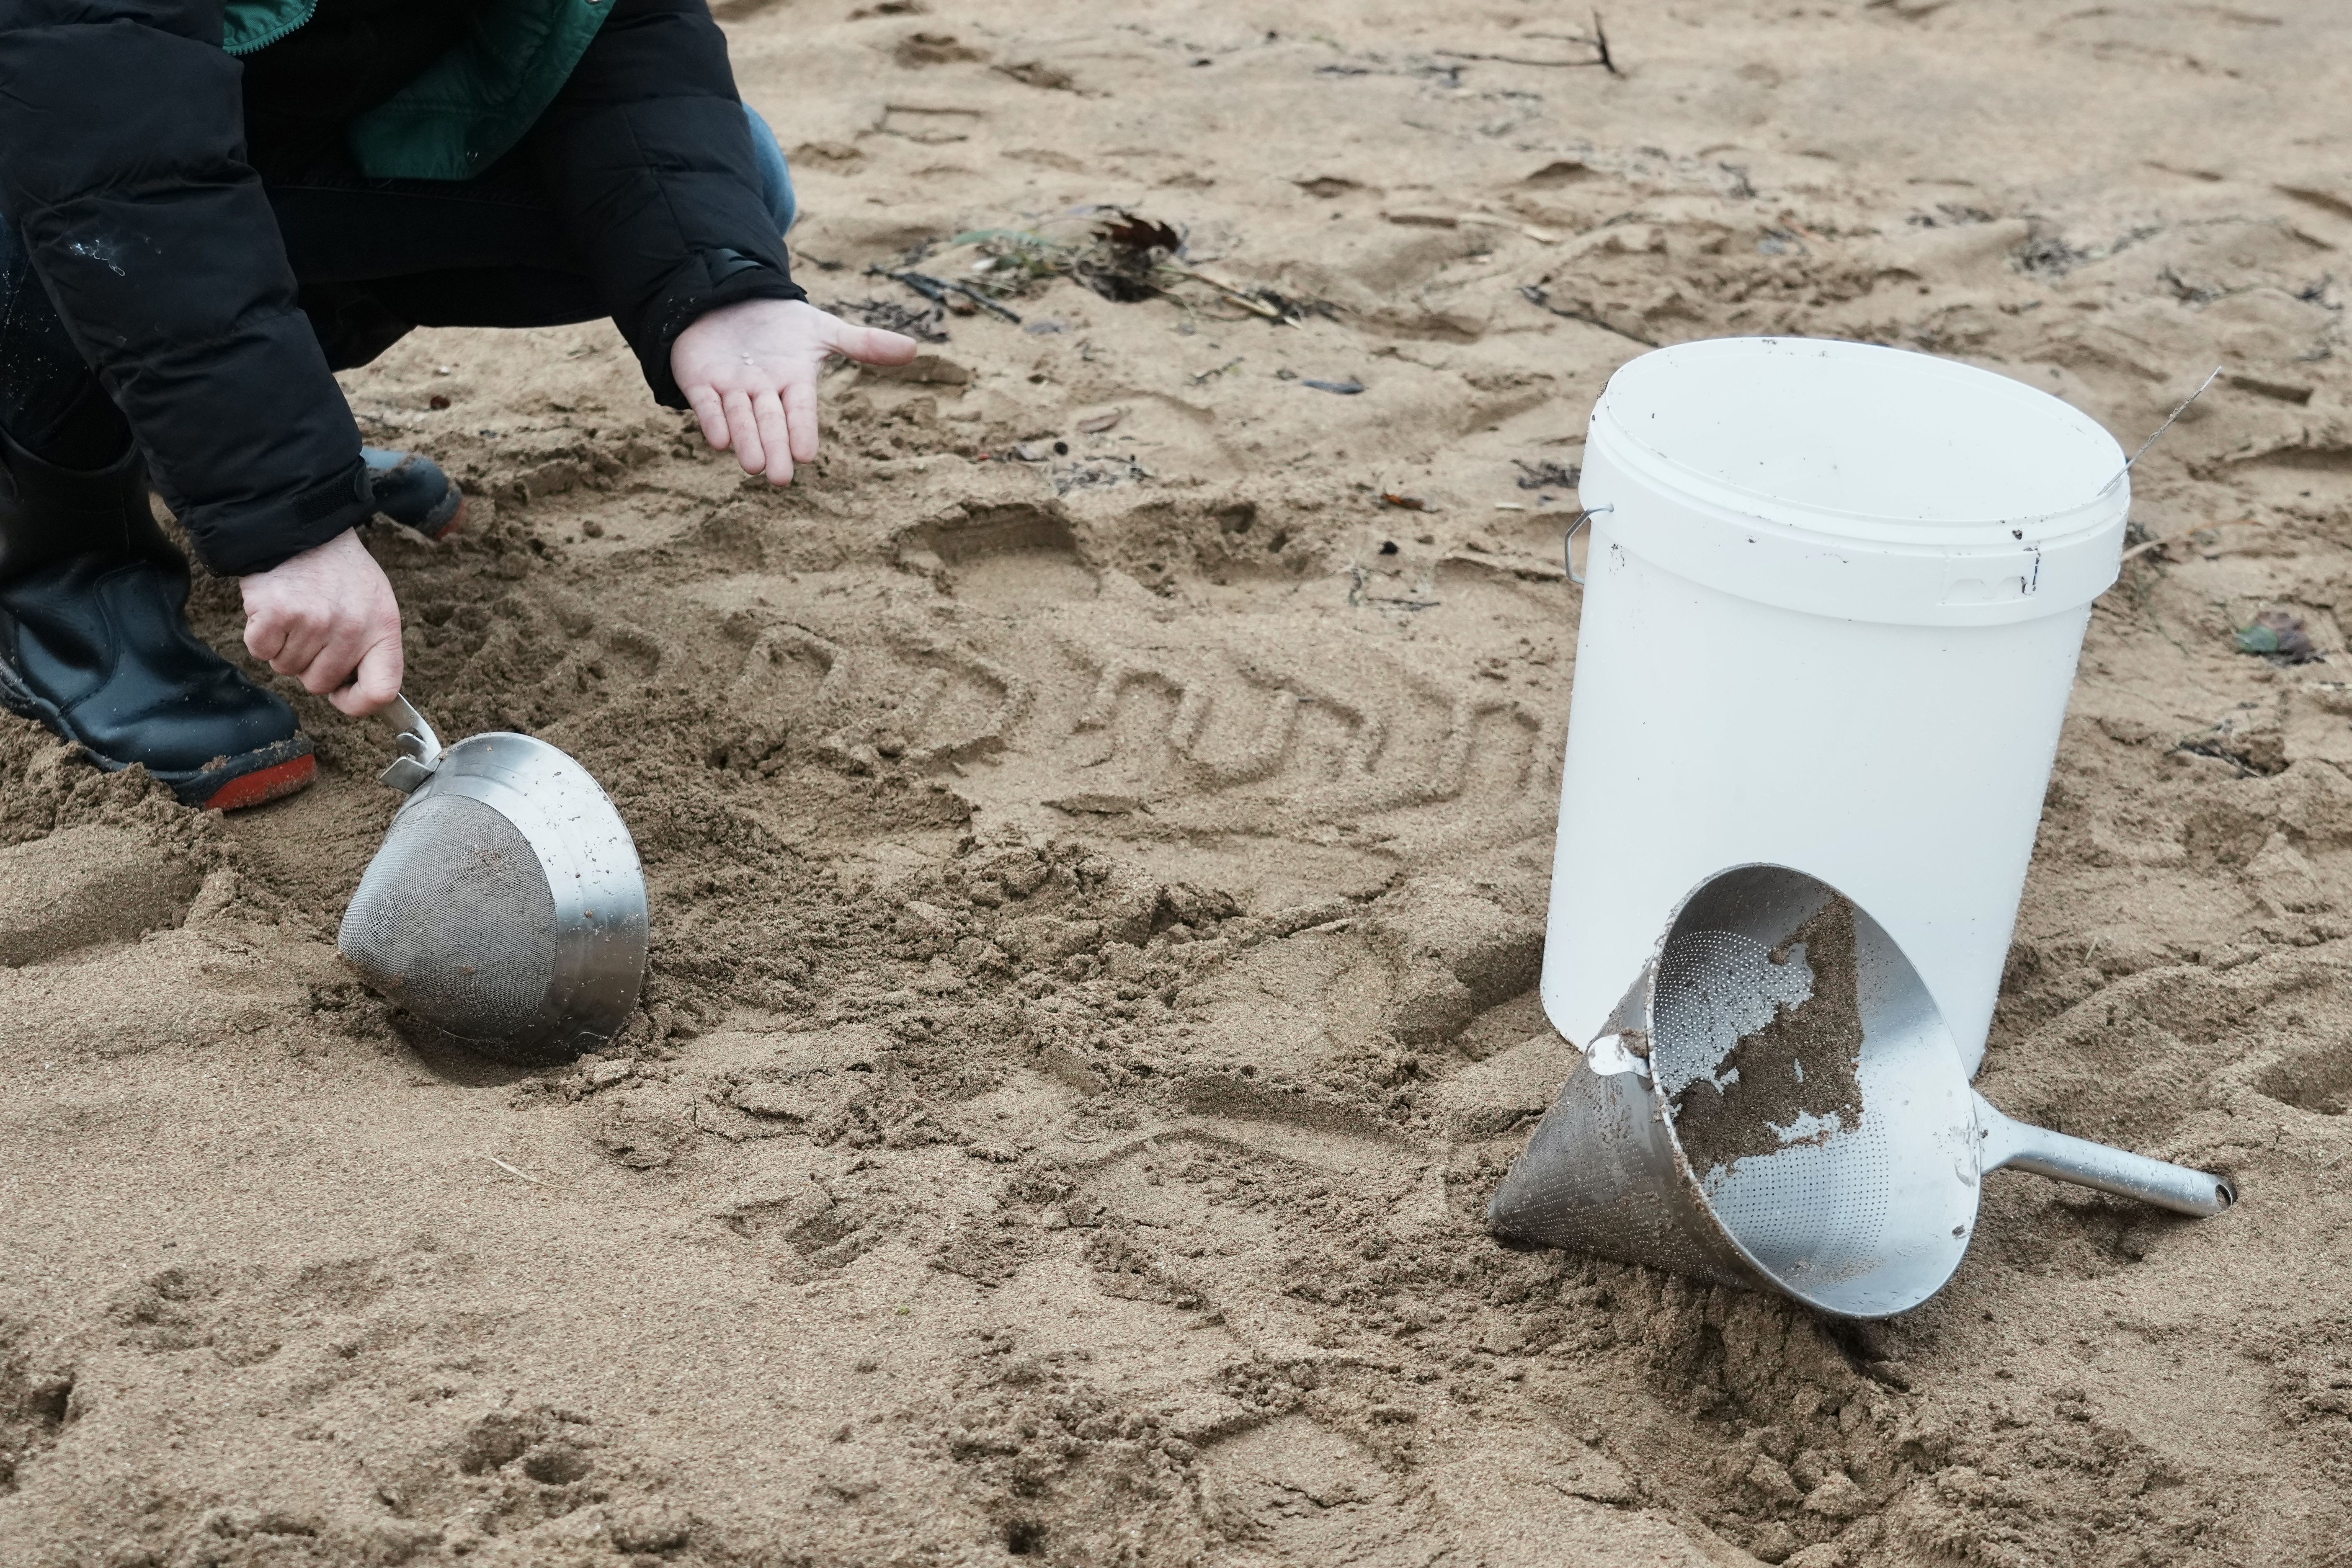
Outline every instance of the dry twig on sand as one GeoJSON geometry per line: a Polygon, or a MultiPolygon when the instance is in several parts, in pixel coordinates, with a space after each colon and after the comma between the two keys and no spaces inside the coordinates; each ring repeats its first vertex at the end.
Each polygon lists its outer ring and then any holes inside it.
{"type": "Polygon", "coordinates": [[[1547,289],[1540,285],[1521,285],[1519,291],[1529,302],[1557,316],[1594,326],[1650,348],[1660,347],[1659,342],[1615,324],[1588,310],[1565,307],[1553,302],[1547,289]]]}
{"type": "Polygon", "coordinates": [[[1260,317],[1282,325],[1297,326],[1297,321],[1258,296],[1199,271],[1162,262],[1153,269],[1182,279],[1201,283],[1215,290],[1231,302],[1260,317]]]}
{"type": "Polygon", "coordinates": [[[832,312],[868,326],[897,331],[929,342],[948,342],[948,333],[942,328],[942,310],[935,304],[932,309],[917,310],[895,300],[869,299],[859,300],[834,300],[827,307],[832,312]]]}
{"type": "Polygon", "coordinates": [[[945,279],[908,269],[894,270],[877,267],[867,268],[869,275],[877,275],[899,282],[942,307],[950,306],[950,294],[968,299],[980,307],[1017,325],[1024,320],[1021,316],[987,295],[961,282],[945,279]]]}
{"type": "Polygon", "coordinates": [[[1553,245],[1561,243],[1562,237],[1555,232],[1505,217],[1485,213],[1470,212],[1458,215],[1456,222],[1478,226],[1510,229],[1541,244],[1553,245]]]}
{"type": "Polygon", "coordinates": [[[544,1186],[547,1183],[495,1155],[485,1152],[484,1157],[501,1169],[533,1184],[544,1186]]]}
{"type": "Polygon", "coordinates": [[[1442,49],[1431,51],[1438,58],[1549,68],[1601,68],[1613,77],[1623,74],[1615,64],[1600,13],[1592,14],[1592,35],[1589,37],[1570,36],[1566,41],[1587,45],[1595,50],[1594,58],[1580,59],[1545,59],[1502,54],[1442,49]]]}

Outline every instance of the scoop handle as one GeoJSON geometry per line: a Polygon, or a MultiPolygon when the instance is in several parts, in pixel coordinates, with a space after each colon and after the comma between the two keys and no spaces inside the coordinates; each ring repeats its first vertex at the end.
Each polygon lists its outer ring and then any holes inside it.
{"type": "Polygon", "coordinates": [[[397,737],[413,737],[418,743],[417,749],[401,746],[401,751],[428,767],[438,761],[444,747],[434,727],[403,693],[397,693],[381,711],[397,737]]]}
{"type": "Polygon", "coordinates": [[[2020,1169],[2189,1215],[2209,1217],[2227,1210],[2237,1199],[2235,1186],[2225,1178],[2010,1119],[1977,1093],[1974,1100],[1980,1146],[1979,1170],[2020,1169]]]}
{"type": "Polygon", "coordinates": [[[436,730],[404,694],[397,694],[380,712],[394,733],[395,744],[400,753],[380,776],[380,782],[404,794],[413,794],[432,773],[441,760],[444,748],[436,730]]]}

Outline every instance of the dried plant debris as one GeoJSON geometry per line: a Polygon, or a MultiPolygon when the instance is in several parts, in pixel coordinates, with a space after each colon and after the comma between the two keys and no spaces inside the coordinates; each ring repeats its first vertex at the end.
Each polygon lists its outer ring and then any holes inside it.
{"type": "MultiPolygon", "coordinates": [[[[1071,278],[1115,302],[1134,302],[1155,297],[1163,290],[1152,276],[1155,266],[1183,254],[1183,234],[1167,223],[1146,219],[1124,209],[1080,208],[1035,228],[994,227],[964,231],[944,241],[919,247],[903,259],[908,268],[922,262],[939,271],[965,269],[972,281],[956,286],[972,294],[1002,299],[1031,293],[1057,278],[1071,278]]],[[[949,287],[935,276],[924,279],[933,288],[949,287]]]]}
{"type": "Polygon", "coordinates": [[[898,268],[875,268],[956,313],[985,309],[1016,321],[1021,318],[993,302],[1034,294],[1054,279],[1068,278],[1114,303],[1134,303],[1166,296],[1197,310],[1211,303],[1233,307],[1274,324],[1293,324],[1307,316],[1334,314],[1328,302],[1285,294],[1265,286],[1239,284],[1206,272],[1188,257],[1188,236],[1178,226],[1118,207],[1079,207],[1030,227],[991,227],[963,231],[943,241],[927,242],[902,256],[898,268]],[[1209,300],[1179,293],[1187,284],[1209,290],[1209,300]]]}
{"type": "Polygon", "coordinates": [[[1115,208],[1091,230],[1093,244],[1072,258],[1071,273],[1095,292],[1117,302],[1135,302],[1163,293],[1163,284],[1154,276],[1157,269],[1185,254],[1185,236],[1167,223],[1147,219],[1124,209],[1115,208]]]}
{"type": "Polygon", "coordinates": [[[1045,282],[1069,273],[1073,243],[1028,229],[991,228],[961,232],[945,242],[944,248],[969,247],[976,254],[968,268],[977,279],[974,286],[1003,299],[1033,292],[1045,282]]]}
{"type": "Polygon", "coordinates": [[[904,284],[941,308],[961,314],[973,314],[982,309],[1018,325],[1023,317],[969,284],[938,278],[908,268],[896,270],[869,267],[868,275],[887,278],[904,284]]]}
{"type": "Polygon", "coordinates": [[[1661,345],[1658,341],[1607,320],[1585,301],[1565,302],[1556,299],[1544,284],[1528,284],[1520,286],[1518,293],[1530,303],[1556,316],[1594,326],[1646,347],[1654,348],[1661,345]]]}
{"type": "MultiPolygon", "coordinates": [[[[1601,68],[1612,76],[1623,75],[1617,63],[1600,13],[1596,10],[1592,16],[1591,35],[1528,34],[1529,37],[1557,38],[1568,43],[1591,48],[1593,52],[1590,58],[1554,58],[1516,53],[1478,52],[1440,48],[1432,52],[1440,58],[1540,68],[1601,68]]],[[[1447,68],[1451,71],[1458,71],[1459,68],[1447,68]]]]}
{"type": "Polygon", "coordinates": [[[2289,763],[2280,714],[2276,702],[2251,702],[2203,731],[2183,738],[2175,748],[2181,752],[2210,757],[2231,764],[2242,776],[2274,774],[2284,771],[2289,763]]]}
{"type": "Polygon", "coordinates": [[[1547,459],[1533,464],[1514,458],[1514,466],[1521,471],[1516,482],[1521,490],[1574,489],[1580,482],[1580,466],[1574,464],[1563,465],[1547,459]]]}
{"type": "Polygon", "coordinates": [[[2302,618],[2284,610],[2272,609],[2260,612],[2250,625],[2235,630],[2234,640],[2239,652],[2263,657],[2280,664],[2296,665],[2320,661],[2325,657],[2313,646],[2302,618]]]}
{"type": "Polygon", "coordinates": [[[1052,480],[1056,495],[1066,495],[1076,490],[1091,489],[1140,482],[1154,478],[1152,471],[1144,468],[1130,456],[1081,459],[1054,472],[1052,480]]]}
{"type": "Polygon", "coordinates": [[[834,313],[871,327],[899,332],[923,342],[936,343],[949,342],[949,335],[943,327],[943,312],[938,305],[919,310],[895,300],[867,299],[857,300],[834,300],[825,307],[834,313]]]}
{"type": "Polygon", "coordinates": [[[1146,219],[1126,210],[1114,208],[1112,219],[1096,227],[1096,237],[1110,247],[1148,262],[1163,254],[1169,257],[1181,256],[1185,247],[1184,235],[1166,223],[1146,219]]]}

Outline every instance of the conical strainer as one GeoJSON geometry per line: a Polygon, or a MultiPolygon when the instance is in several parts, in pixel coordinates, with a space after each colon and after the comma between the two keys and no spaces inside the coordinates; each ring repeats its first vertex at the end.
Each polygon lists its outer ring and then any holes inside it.
{"type": "Polygon", "coordinates": [[[1676,1270],[1721,1283],[1775,1289],[1843,1317],[1879,1317],[1910,1309],[1935,1294],[1957,1269],[1975,1231],[1981,1177],[2000,1167],[2025,1170],[2197,1215],[2217,1215],[2236,1201],[2232,1184],[2215,1175],[2010,1120],[1974,1090],[1943,1016],[1905,952],[1870,916],[1823,882],[1784,867],[1744,866],[1715,877],[1685,902],[1645,973],[1560,1093],[1487,1208],[1497,1233],[1676,1270]]]}
{"type": "Polygon", "coordinates": [[[433,728],[403,696],[387,710],[401,753],[381,777],[406,795],[341,922],[338,949],[366,982],[402,1012],[457,1044],[488,1056],[535,1065],[566,1060],[609,1042],[637,1004],[648,955],[647,895],[634,840],[611,800],[576,760],[544,741],[511,732],[479,733],[445,750],[433,728]]]}

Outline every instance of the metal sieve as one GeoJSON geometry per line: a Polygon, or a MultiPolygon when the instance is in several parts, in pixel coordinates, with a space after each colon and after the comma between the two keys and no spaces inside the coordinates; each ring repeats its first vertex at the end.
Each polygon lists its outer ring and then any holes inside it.
{"type": "Polygon", "coordinates": [[[436,731],[404,696],[387,709],[400,754],[381,776],[384,784],[406,795],[342,919],[340,952],[394,1008],[455,1043],[502,1059],[537,1065],[566,1060],[609,1042],[637,1005],[648,953],[647,893],[633,838],[611,800],[576,760],[544,741],[507,731],[475,735],[444,750],[436,731]]]}
{"type": "Polygon", "coordinates": [[[1879,1317],[1908,1310],[1931,1297],[1956,1271],[1975,1230],[1981,1176],[2002,1167],[2027,1170],[2200,1216],[2221,1213],[2237,1196],[2226,1179],[2008,1119],[1974,1090],[1943,1016],[1904,952],[1869,915],[1819,879],[1779,866],[1748,866],[1717,875],[1684,903],[1653,962],[1542,1121],[1487,1208],[1496,1233],[1660,1267],[1724,1284],[1777,1290],[1841,1317],[1879,1317]]]}

